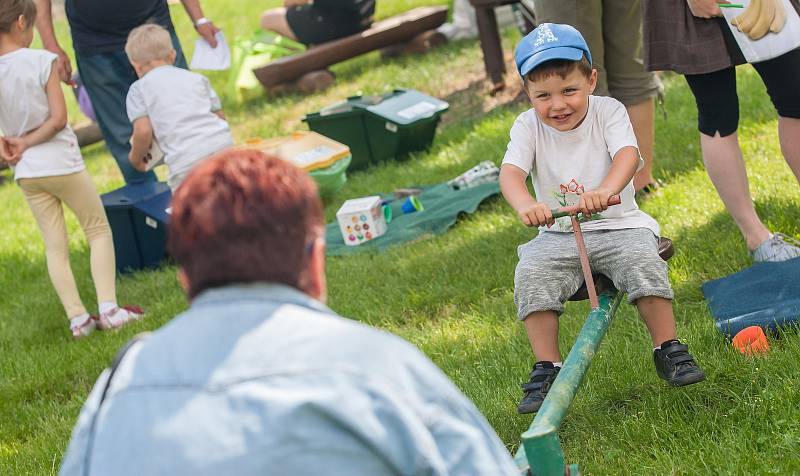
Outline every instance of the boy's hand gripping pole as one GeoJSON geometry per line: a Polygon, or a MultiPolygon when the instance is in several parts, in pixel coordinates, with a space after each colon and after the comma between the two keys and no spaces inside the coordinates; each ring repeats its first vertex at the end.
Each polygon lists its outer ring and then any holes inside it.
{"type": "MultiPolygon", "coordinates": [[[[552,210],[553,217],[557,218],[569,215],[571,220],[578,250],[580,262],[592,309],[599,309],[599,303],[586,250],[585,243],[577,216],[580,209],[576,204],[575,206],[563,207],[552,210]]],[[[614,195],[609,198],[608,205],[616,205],[621,203],[619,195],[614,195]]]]}

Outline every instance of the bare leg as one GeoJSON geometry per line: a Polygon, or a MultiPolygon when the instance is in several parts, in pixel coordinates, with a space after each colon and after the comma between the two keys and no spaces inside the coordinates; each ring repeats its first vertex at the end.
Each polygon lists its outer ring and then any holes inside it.
{"type": "Polygon", "coordinates": [[[644,165],[642,169],[637,172],[634,178],[634,190],[638,190],[655,181],[652,174],[652,170],[654,147],[654,99],[649,99],[645,101],[637,104],[626,106],[627,111],[631,121],[639,148],[644,161],[644,165]]]}
{"type": "Polygon", "coordinates": [[[769,231],[757,216],[750,193],[748,181],[744,162],[736,133],[722,138],[718,132],[713,137],[700,133],[701,145],[704,163],[708,174],[727,210],[732,216],[744,238],[749,249],[753,250],[770,237],[769,231]]]}
{"type": "Polygon", "coordinates": [[[286,8],[282,7],[266,10],[261,17],[261,28],[265,30],[272,31],[296,41],[297,38],[288,23],[286,16],[286,8]]]}
{"type": "Polygon", "coordinates": [[[558,319],[557,314],[553,311],[543,311],[531,313],[527,316],[523,322],[533,352],[537,361],[544,361],[557,362],[561,361],[558,345],[558,319]]]}
{"type": "Polygon", "coordinates": [[[793,172],[799,183],[800,181],[800,119],[783,117],[779,117],[778,122],[778,127],[781,149],[787,163],[793,172]]]}
{"type": "Polygon", "coordinates": [[[672,306],[672,301],[667,299],[652,296],[637,298],[636,305],[639,312],[649,331],[654,347],[661,345],[664,342],[672,339],[676,339],[676,326],[672,306]]]}

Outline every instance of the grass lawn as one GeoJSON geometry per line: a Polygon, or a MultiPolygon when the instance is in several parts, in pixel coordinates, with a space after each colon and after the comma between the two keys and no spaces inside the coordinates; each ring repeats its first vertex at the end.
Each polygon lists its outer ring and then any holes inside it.
{"type": "MultiPolygon", "coordinates": [[[[656,174],[668,185],[641,206],[661,223],[663,233],[676,241],[676,255],[669,263],[680,337],[688,342],[708,374],[707,382],[684,389],[668,389],[654,374],[648,335],[632,307],[623,304],[564,423],[561,435],[568,462],[578,462],[586,474],[800,474],[800,338],[791,330],[776,341],[766,359],[744,358],[727,346],[714,327],[699,287],[703,281],[729,274],[751,264],[744,245],[706,175],[701,162],[693,99],[682,77],[666,78],[666,115],[657,115],[656,174]]],[[[451,377],[485,415],[512,452],[532,418],[516,415],[515,407],[533,359],[522,328],[514,319],[513,278],[517,246],[533,237],[501,198],[490,200],[444,235],[394,248],[382,254],[328,259],[329,303],[338,313],[399,334],[417,345],[451,377]]],[[[55,474],[81,405],[99,373],[111,360],[117,349],[136,333],[156,329],[187,307],[171,266],[118,278],[119,302],[140,304],[149,311],[145,320],[114,333],[98,333],[80,342],[71,341],[62,309],[48,278],[40,234],[18,188],[8,179],[0,187],[0,290],[0,475],[55,474]]],[[[343,199],[452,178],[481,160],[501,161],[511,123],[526,106],[510,94],[488,97],[478,42],[453,43],[423,56],[384,61],[375,52],[333,67],[338,79],[334,88],[311,96],[288,94],[263,98],[241,107],[228,102],[226,109],[237,140],[281,135],[302,127],[301,116],[349,95],[409,86],[452,102],[432,149],[405,161],[350,174],[348,185],[327,204],[326,213],[330,220],[343,199]]],[[[740,132],[757,209],[770,228],[800,237],[800,189],[781,157],[776,134],[776,115],[757,76],[750,67],[741,67],[738,77],[742,116],[740,132]]],[[[259,10],[279,2],[205,0],[206,13],[232,37],[253,30],[259,10]]],[[[73,270],[87,306],[96,307],[88,266],[88,248],[73,216],[69,215],[73,270]]],[[[123,184],[115,164],[101,143],[84,150],[87,165],[101,193],[123,184]]],[[[587,303],[571,303],[562,318],[561,347],[566,353],[588,310],[587,303]]],[[[380,18],[420,5],[450,3],[445,0],[395,0],[378,2],[380,18]]],[[[179,6],[172,11],[187,53],[192,50],[195,35],[179,6]]],[[[210,74],[216,90],[224,90],[225,73],[210,74]]],[[[516,31],[505,32],[506,54],[518,37],[516,31]]],[[[59,24],[60,36],[66,38],[66,25],[59,24]]]]}

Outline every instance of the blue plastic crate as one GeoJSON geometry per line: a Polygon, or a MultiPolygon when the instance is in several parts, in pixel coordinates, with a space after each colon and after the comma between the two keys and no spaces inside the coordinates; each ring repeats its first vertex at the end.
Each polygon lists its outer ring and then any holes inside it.
{"type": "Polygon", "coordinates": [[[134,225],[133,209],[135,205],[170,189],[164,182],[147,182],[147,183],[127,185],[108,193],[102,195],[101,199],[106,212],[113,236],[117,270],[122,273],[143,268],[143,262],[134,225]]]}
{"type": "Polygon", "coordinates": [[[167,228],[170,216],[168,210],[170,206],[172,196],[169,189],[134,205],[133,215],[133,224],[140,253],[142,267],[155,267],[160,265],[167,256],[166,246],[167,240],[167,228]]]}

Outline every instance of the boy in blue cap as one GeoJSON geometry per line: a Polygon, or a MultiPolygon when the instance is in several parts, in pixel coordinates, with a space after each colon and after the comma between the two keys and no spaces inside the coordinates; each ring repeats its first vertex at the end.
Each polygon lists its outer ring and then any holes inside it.
{"type": "Polygon", "coordinates": [[[673,386],[683,386],[704,380],[705,376],[684,344],[677,340],[672,305],[673,292],[668,279],[666,263],[659,258],[657,242],[659,227],[655,220],[639,209],[634,199],[633,176],[643,164],[631,124],[623,104],[610,97],[591,96],[597,82],[597,71],[592,68],[590,52],[581,34],[569,25],[544,23],[521,40],[515,54],[515,61],[533,108],[519,115],[510,132],[510,141],[501,167],[500,186],[504,196],[526,226],[539,226],[538,237],[518,248],[519,261],[515,273],[515,301],[518,317],[523,323],[537,361],[524,388],[524,396],[518,407],[518,413],[532,413],[538,410],[562,365],[558,344],[558,315],[563,312],[563,304],[582,284],[583,276],[569,218],[553,219],[550,209],[577,204],[585,215],[597,218],[582,226],[592,271],[604,274],[635,304],[650,333],[654,348],[653,355],[658,376],[673,386]],[[622,204],[609,208],[609,196],[620,194],[622,204]],[[532,179],[536,200],[531,196],[526,185],[528,174],[532,179]]]}

